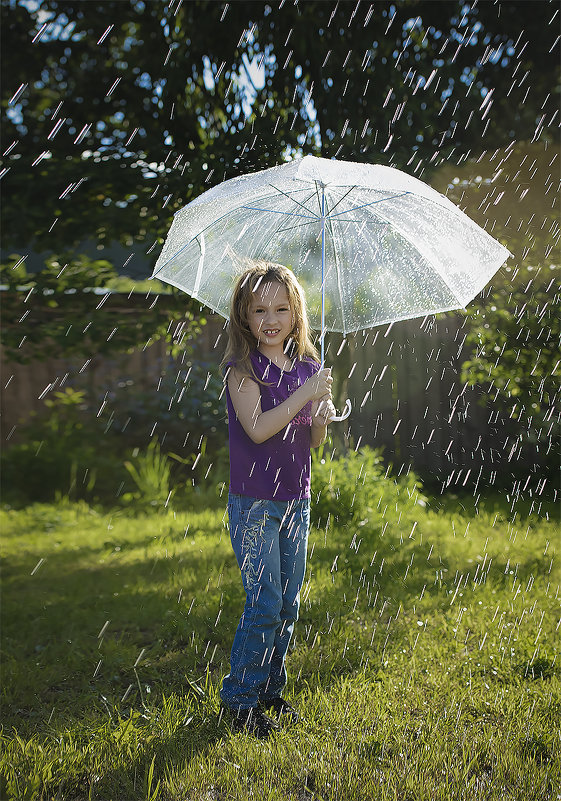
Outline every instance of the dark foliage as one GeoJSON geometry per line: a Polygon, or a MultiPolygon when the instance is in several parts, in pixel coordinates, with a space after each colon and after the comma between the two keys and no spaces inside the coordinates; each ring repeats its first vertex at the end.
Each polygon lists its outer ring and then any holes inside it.
{"type": "Polygon", "coordinates": [[[468,153],[505,145],[512,140],[552,135],[558,96],[559,55],[554,44],[557,31],[549,23],[556,9],[550,1],[464,4],[455,0],[363,4],[324,2],[274,5],[260,2],[171,2],[42,0],[34,4],[3,0],[2,51],[5,170],[3,224],[4,246],[39,248],[59,253],[84,239],[145,243],[147,251],[166,232],[173,211],[219,180],[272,165],[299,148],[329,157],[389,163],[423,176],[443,159],[457,161],[468,153]]]}

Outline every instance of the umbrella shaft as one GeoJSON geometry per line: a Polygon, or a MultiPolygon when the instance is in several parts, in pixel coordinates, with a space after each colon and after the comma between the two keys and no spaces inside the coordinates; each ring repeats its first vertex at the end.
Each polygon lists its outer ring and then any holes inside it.
{"type": "Polygon", "coordinates": [[[325,326],[325,192],[324,187],[322,184],[321,223],[321,266],[322,274],[321,278],[322,282],[321,287],[322,294],[321,303],[321,334],[320,338],[321,348],[321,366],[324,367],[324,348],[325,326]]]}

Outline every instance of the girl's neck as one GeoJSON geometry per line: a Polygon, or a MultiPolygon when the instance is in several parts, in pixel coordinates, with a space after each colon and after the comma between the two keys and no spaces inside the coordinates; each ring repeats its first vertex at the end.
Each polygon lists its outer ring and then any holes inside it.
{"type": "Polygon", "coordinates": [[[272,362],[284,372],[290,372],[293,366],[294,360],[288,356],[280,346],[278,348],[272,347],[268,347],[260,343],[257,348],[259,352],[272,362]]]}

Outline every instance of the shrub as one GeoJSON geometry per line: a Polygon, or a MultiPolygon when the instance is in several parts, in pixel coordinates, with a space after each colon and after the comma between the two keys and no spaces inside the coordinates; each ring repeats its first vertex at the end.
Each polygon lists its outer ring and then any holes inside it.
{"type": "Polygon", "coordinates": [[[123,378],[119,385],[119,393],[109,397],[103,413],[113,431],[124,431],[124,437],[129,447],[144,447],[148,438],[153,434],[156,422],[161,446],[165,451],[181,451],[183,455],[200,452],[203,436],[207,441],[210,450],[222,444],[226,435],[225,427],[222,422],[225,416],[225,405],[222,399],[223,384],[214,364],[201,361],[189,361],[180,367],[171,361],[157,389],[141,390],[132,380],[123,378]]]}
{"type": "Polygon", "coordinates": [[[426,505],[426,499],[421,493],[422,485],[418,477],[410,471],[404,476],[393,478],[389,475],[390,468],[384,468],[381,451],[366,447],[335,457],[334,453],[328,454],[325,446],[314,453],[312,471],[312,522],[319,527],[328,526],[334,522],[340,525],[356,524],[376,526],[387,506],[392,504],[404,511],[412,511],[426,505]]]}
{"type": "Polygon", "coordinates": [[[87,414],[83,392],[69,389],[54,393],[53,398],[45,401],[48,415],[35,415],[28,424],[21,429],[24,441],[5,450],[1,457],[3,487],[14,500],[49,501],[62,496],[92,499],[99,495],[114,496],[127,477],[121,459],[115,454],[111,437],[104,436],[103,423],[93,415],[87,414]]]}
{"type": "Polygon", "coordinates": [[[198,311],[198,303],[177,290],[167,287],[165,296],[160,294],[162,287],[157,281],[153,284],[154,300],[148,307],[127,306],[126,281],[109,262],[81,254],[70,257],[68,263],[62,264],[63,258],[48,257],[39,273],[28,273],[24,261],[16,256],[10,257],[9,263],[0,265],[1,282],[7,290],[3,295],[3,345],[8,358],[18,363],[30,362],[57,353],[67,358],[86,355],[131,352],[144,342],[165,339],[174,355],[192,351],[191,340],[198,335],[206,320],[198,311]],[[98,292],[107,293],[100,302],[98,292]],[[134,308],[134,315],[125,313],[134,308]]]}
{"type": "Polygon", "coordinates": [[[136,508],[144,511],[156,508],[167,507],[175,490],[170,488],[171,470],[169,459],[166,455],[161,453],[158,441],[153,438],[145,451],[139,453],[137,448],[130,460],[125,460],[124,465],[132,478],[137,488],[136,492],[128,493],[122,498],[126,501],[133,501],[136,508]]]}
{"type": "Polygon", "coordinates": [[[478,303],[471,304],[468,316],[469,325],[466,343],[471,350],[469,358],[462,366],[461,380],[471,385],[481,385],[486,391],[481,397],[481,402],[494,412],[499,410],[512,421],[508,474],[526,477],[529,472],[537,473],[540,479],[545,475],[553,477],[557,482],[561,437],[561,418],[558,407],[559,393],[559,340],[561,333],[560,297],[554,286],[561,270],[560,266],[551,264],[536,271],[529,265],[524,277],[525,286],[513,283],[507,287],[500,286],[478,303]]]}

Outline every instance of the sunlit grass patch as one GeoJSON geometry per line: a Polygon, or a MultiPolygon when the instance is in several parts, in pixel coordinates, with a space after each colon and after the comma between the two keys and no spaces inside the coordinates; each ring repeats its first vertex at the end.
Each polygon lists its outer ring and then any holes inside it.
{"type": "Polygon", "coordinates": [[[289,659],[288,698],[302,711],[302,723],[283,730],[264,743],[242,734],[234,735],[220,715],[219,688],[243,600],[239,573],[229,542],[222,506],[197,512],[131,517],[98,513],[83,504],[39,505],[3,512],[3,785],[1,796],[20,799],[220,799],[444,799],[555,799],[560,782],[561,673],[558,656],[559,612],[558,523],[535,517],[513,516],[507,507],[428,509],[405,496],[345,525],[340,521],[312,527],[300,618],[289,659]]]}

